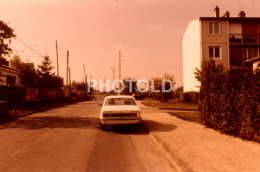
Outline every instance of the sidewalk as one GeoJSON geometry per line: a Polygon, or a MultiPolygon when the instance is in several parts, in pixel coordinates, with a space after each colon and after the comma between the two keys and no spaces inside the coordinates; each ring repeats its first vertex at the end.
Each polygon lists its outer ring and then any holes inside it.
{"type": "Polygon", "coordinates": [[[174,116],[169,115],[166,110],[160,110],[156,108],[145,106],[139,102],[138,103],[141,109],[144,126],[152,138],[162,149],[166,156],[173,165],[178,168],[177,171],[216,172],[232,171],[259,172],[260,170],[260,144],[247,141],[220,133],[212,129],[207,128],[199,124],[182,120],[174,116]]]}

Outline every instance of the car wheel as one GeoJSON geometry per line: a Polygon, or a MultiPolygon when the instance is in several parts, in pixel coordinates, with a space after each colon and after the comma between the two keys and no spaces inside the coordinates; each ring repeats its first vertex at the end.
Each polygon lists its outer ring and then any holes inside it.
{"type": "Polygon", "coordinates": [[[141,127],[141,123],[137,123],[139,124],[135,124],[136,129],[140,129],[141,127]]]}

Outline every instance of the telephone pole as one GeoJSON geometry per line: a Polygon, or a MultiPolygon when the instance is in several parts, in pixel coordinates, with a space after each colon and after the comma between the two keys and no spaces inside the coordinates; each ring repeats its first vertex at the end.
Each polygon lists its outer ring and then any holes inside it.
{"type": "Polygon", "coordinates": [[[87,89],[86,83],[87,85],[87,83],[85,69],[85,65],[83,63],[84,75],[84,82],[83,80],[84,84],[84,88],[86,92],[87,89]]]}
{"type": "Polygon", "coordinates": [[[69,78],[69,52],[67,49],[67,63],[66,76],[66,91],[68,91],[68,84],[69,80],[68,82],[69,78]]]}
{"type": "Polygon", "coordinates": [[[71,68],[69,68],[69,97],[71,97],[71,68]]]}
{"type": "Polygon", "coordinates": [[[111,67],[113,75],[113,81],[111,82],[114,82],[115,77],[116,67],[111,67]]]}
{"type": "MultiPolygon", "coordinates": [[[[106,93],[106,85],[105,87],[106,81],[104,76],[104,93],[106,93]]],[[[103,88],[102,89],[103,91],[103,88]]]]}
{"type": "MultiPolygon", "coordinates": [[[[119,51],[119,80],[121,81],[121,60],[122,56],[121,55],[121,51],[119,51]]],[[[121,90],[121,83],[120,81],[119,84],[119,90],[121,90]]],[[[118,95],[120,95],[120,93],[118,90],[118,95]]]]}
{"type": "Polygon", "coordinates": [[[57,62],[57,75],[59,78],[59,69],[58,56],[58,44],[56,39],[56,48],[57,62]]]}
{"type": "Polygon", "coordinates": [[[121,80],[121,51],[119,51],[119,80],[121,80]]]}

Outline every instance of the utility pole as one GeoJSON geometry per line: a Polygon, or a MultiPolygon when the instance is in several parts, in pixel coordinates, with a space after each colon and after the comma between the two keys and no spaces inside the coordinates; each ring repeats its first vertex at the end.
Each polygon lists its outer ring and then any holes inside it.
{"type": "Polygon", "coordinates": [[[86,83],[87,83],[85,69],[85,65],[83,63],[84,75],[84,82],[83,80],[84,84],[84,86],[85,92],[87,90],[86,87],[87,89],[86,83]]]}
{"type": "MultiPolygon", "coordinates": [[[[119,51],[119,80],[121,81],[121,51],[119,51]]],[[[121,83],[120,81],[119,84],[119,90],[121,90],[121,83]]],[[[118,95],[120,95],[120,93],[118,90],[118,95]]]]}
{"type": "MultiPolygon", "coordinates": [[[[103,82],[104,80],[104,84],[103,85],[105,86],[106,83],[105,78],[105,76],[103,82]]],[[[105,90],[106,86],[105,88],[104,86],[104,93],[106,93],[106,88],[105,90]]],[[[103,91],[103,88],[102,89],[103,91]]]]}
{"type": "MultiPolygon", "coordinates": [[[[89,86],[90,94],[92,94],[92,89],[91,91],[92,83],[92,75],[91,73],[89,85],[87,86],[89,86]]],[[[88,83],[87,82],[87,84],[88,84],[88,83]]]]}
{"type": "Polygon", "coordinates": [[[114,82],[115,77],[116,67],[111,67],[113,75],[113,81],[111,82],[114,82]]]}
{"type": "Polygon", "coordinates": [[[69,96],[71,99],[71,69],[69,67],[69,96]]]}
{"type": "Polygon", "coordinates": [[[66,76],[66,91],[68,91],[68,86],[69,72],[69,52],[67,49],[67,63],[66,76]]]}
{"type": "Polygon", "coordinates": [[[59,78],[59,69],[58,56],[58,44],[56,39],[56,48],[57,62],[57,75],[59,78]]]}
{"type": "Polygon", "coordinates": [[[87,74],[85,78],[86,82],[86,93],[88,90],[88,84],[87,79],[88,81],[87,76],[87,74]]]}

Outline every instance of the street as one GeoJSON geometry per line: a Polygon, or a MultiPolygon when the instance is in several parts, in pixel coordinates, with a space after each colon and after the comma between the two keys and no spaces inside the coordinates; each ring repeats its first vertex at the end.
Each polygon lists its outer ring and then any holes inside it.
{"type": "Polygon", "coordinates": [[[108,128],[108,131],[102,131],[100,127],[99,116],[100,108],[99,104],[103,99],[101,97],[94,101],[77,103],[57,108],[44,112],[32,114],[15,120],[0,124],[0,171],[85,171],[175,171],[156,144],[152,140],[142,127],[138,128],[134,126],[123,126],[108,128]]]}

